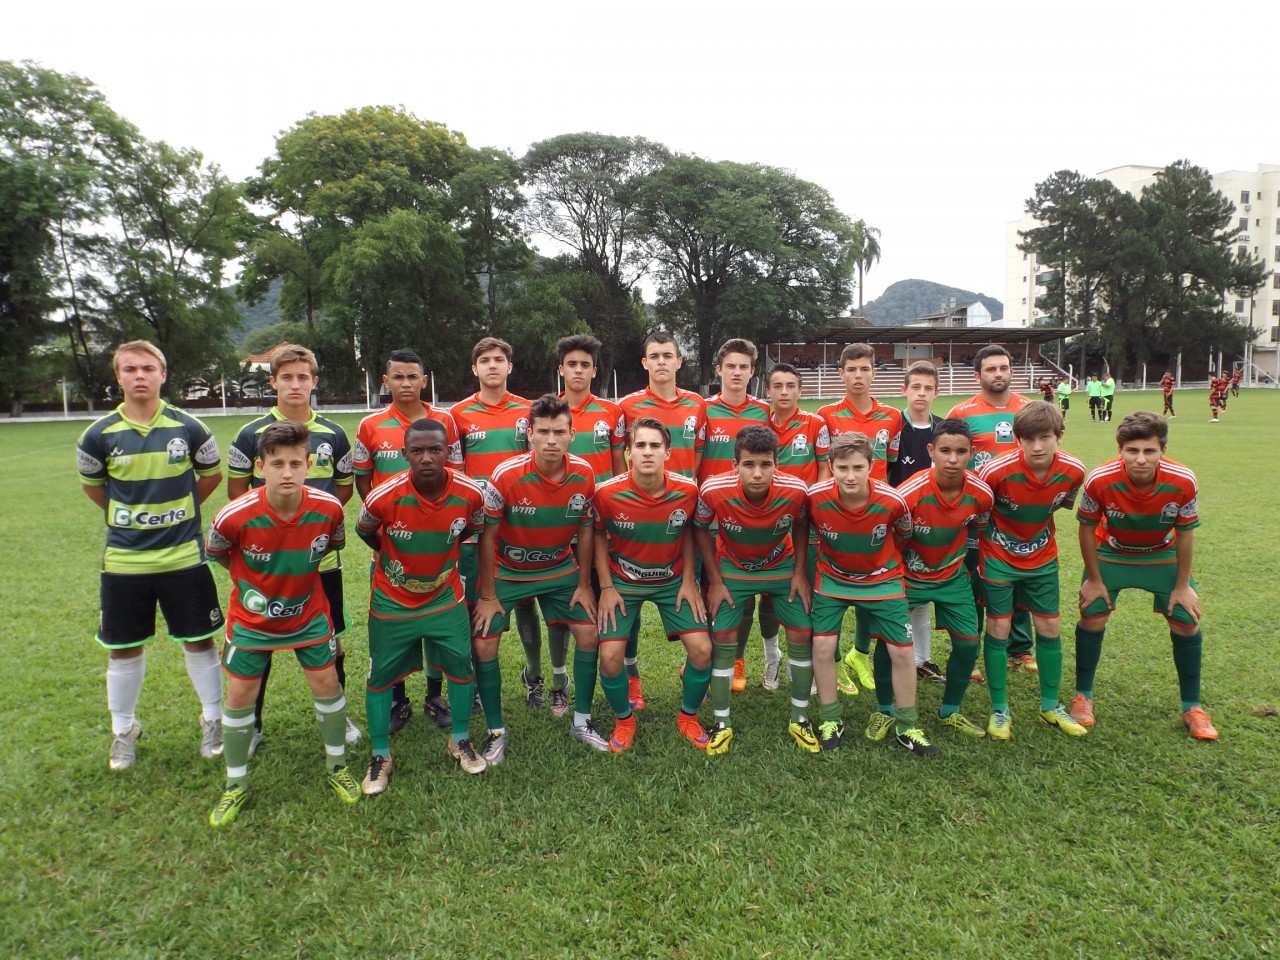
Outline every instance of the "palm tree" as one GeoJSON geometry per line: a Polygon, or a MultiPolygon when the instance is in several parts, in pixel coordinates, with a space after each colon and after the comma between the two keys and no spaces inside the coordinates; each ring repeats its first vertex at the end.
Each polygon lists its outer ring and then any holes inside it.
{"type": "Polygon", "coordinates": [[[853,249],[858,272],[858,312],[861,316],[863,305],[863,277],[881,257],[881,248],[877,238],[880,234],[880,229],[866,225],[865,220],[859,219],[853,225],[854,234],[853,249]]]}

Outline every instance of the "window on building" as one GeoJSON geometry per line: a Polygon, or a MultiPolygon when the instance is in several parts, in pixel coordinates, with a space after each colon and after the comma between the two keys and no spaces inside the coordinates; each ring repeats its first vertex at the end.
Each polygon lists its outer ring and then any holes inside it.
{"type": "Polygon", "coordinates": [[[1248,230],[1249,217],[1240,217],[1239,220],[1239,228],[1244,231],[1248,230]]]}
{"type": "Polygon", "coordinates": [[[1273,316],[1280,316],[1280,300],[1273,300],[1271,303],[1271,312],[1273,316]]]}
{"type": "Polygon", "coordinates": [[[1246,204],[1250,203],[1250,190],[1241,190],[1240,201],[1242,204],[1246,204]]]}
{"type": "Polygon", "coordinates": [[[1023,297],[1021,300],[1022,305],[1026,305],[1027,303],[1027,298],[1023,297]]]}
{"type": "Polygon", "coordinates": [[[1274,249],[1274,254],[1273,258],[1275,261],[1280,262],[1280,245],[1277,245],[1274,249]]]}
{"type": "Polygon", "coordinates": [[[1235,302],[1235,312],[1238,314],[1243,314],[1245,311],[1244,300],[1238,298],[1235,302]]]}
{"type": "Polygon", "coordinates": [[[1237,248],[1237,256],[1241,259],[1245,259],[1248,255],[1248,251],[1246,245],[1239,245],[1237,248]]]}
{"type": "Polygon", "coordinates": [[[1280,290],[1280,273],[1275,273],[1277,274],[1273,274],[1273,289],[1280,290]]]}

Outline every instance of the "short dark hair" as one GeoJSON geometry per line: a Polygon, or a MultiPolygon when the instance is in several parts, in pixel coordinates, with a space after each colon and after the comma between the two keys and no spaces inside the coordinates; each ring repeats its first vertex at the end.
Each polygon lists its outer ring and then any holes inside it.
{"type": "Polygon", "coordinates": [[[1012,358],[1010,353],[1004,346],[997,344],[990,344],[981,348],[974,357],[974,371],[980,373],[984,360],[992,356],[1003,356],[1012,363],[1012,358]]]}
{"type": "Polygon", "coordinates": [[[447,443],[448,432],[445,426],[441,421],[431,418],[419,418],[411,423],[404,431],[404,442],[407,446],[407,439],[410,433],[421,432],[439,432],[445,437],[447,443]]]}
{"type": "Polygon", "coordinates": [[[554,419],[562,416],[567,418],[571,428],[573,420],[572,411],[569,402],[562,397],[552,394],[545,394],[531,403],[529,415],[530,425],[536,419],[554,419]]]}
{"type": "Polygon", "coordinates": [[[310,430],[305,424],[290,420],[280,420],[268,426],[258,436],[257,452],[259,458],[264,458],[279,448],[300,446],[310,451],[310,430]]]}
{"type": "Polygon", "coordinates": [[[828,458],[831,463],[852,455],[861,455],[867,460],[868,464],[874,464],[874,447],[871,440],[865,435],[859,432],[854,431],[842,433],[832,441],[829,450],[828,458]]]}
{"type": "Polygon", "coordinates": [[[484,337],[473,346],[471,353],[471,362],[473,366],[483,353],[496,349],[500,350],[509,362],[512,362],[513,351],[509,343],[502,339],[495,337],[484,337]]]}
{"type": "Polygon", "coordinates": [[[718,367],[728,353],[738,353],[749,356],[753,369],[758,359],[758,349],[751,341],[741,338],[731,338],[721,345],[715,356],[714,365],[718,367]]]}
{"type": "Polygon", "coordinates": [[[778,373],[789,374],[795,376],[799,382],[800,378],[798,370],[791,364],[784,362],[776,362],[770,369],[768,375],[767,382],[771,383],[774,374],[778,373]]]}
{"type": "Polygon", "coordinates": [[[938,386],[939,378],[937,369],[930,361],[915,361],[907,369],[904,376],[904,387],[909,384],[912,376],[927,376],[933,379],[935,386],[938,386]]]}
{"type": "Polygon", "coordinates": [[[957,435],[964,436],[972,445],[973,436],[972,429],[969,423],[961,418],[946,418],[941,420],[936,424],[932,433],[932,439],[935,443],[941,435],[957,435]]]}
{"type": "Polygon", "coordinates": [[[574,334],[560,339],[556,346],[557,363],[561,364],[569,352],[578,351],[586,352],[591,355],[593,364],[598,367],[602,342],[597,338],[589,334],[574,334]]]}
{"type": "Polygon", "coordinates": [[[671,343],[675,348],[678,357],[682,355],[679,346],[674,337],[669,331],[659,329],[650,332],[646,337],[642,346],[642,355],[647,355],[647,348],[651,343],[662,344],[671,343]]]}
{"type": "Polygon", "coordinates": [[[740,460],[742,454],[772,454],[776,460],[778,448],[778,438],[775,432],[770,428],[762,425],[753,424],[743,427],[737,434],[734,444],[734,462],[740,460]]]}
{"type": "Polygon", "coordinates": [[[385,369],[389,371],[391,363],[410,363],[418,365],[421,368],[425,369],[424,365],[419,355],[415,352],[409,349],[397,349],[390,352],[385,369]]]}
{"type": "Polygon", "coordinates": [[[636,432],[640,429],[650,429],[657,430],[662,435],[664,447],[670,450],[671,442],[671,433],[669,428],[658,419],[651,417],[640,417],[630,424],[627,431],[627,444],[628,450],[634,444],[636,432]]]}
{"type": "Polygon", "coordinates": [[[1042,400],[1027,402],[1014,416],[1013,431],[1015,438],[1022,439],[1034,437],[1045,432],[1054,432],[1060,439],[1064,431],[1064,421],[1060,410],[1055,404],[1042,400]]]}
{"type": "Polygon", "coordinates": [[[1116,433],[1117,445],[1121,447],[1127,442],[1144,439],[1157,439],[1162,450],[1167,446],[1168,424],[1164,417],[1153,412],[1139,411],[1125,416],[1118,427],[1116,433]]]}
{"type": "Polygon", "coordinates": [[[847,361],[863,359],[871,359],[874,366],[875,353],[874,348],[866,343],[850,343],[841,352],[839,363],[841,370],[847,361]]]}

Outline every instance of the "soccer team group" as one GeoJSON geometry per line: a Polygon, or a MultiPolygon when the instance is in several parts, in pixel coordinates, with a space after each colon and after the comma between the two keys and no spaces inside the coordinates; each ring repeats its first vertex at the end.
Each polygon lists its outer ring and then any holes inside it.
{"type": "Polygon", "coordinates": [[[746,689],[745,648],[756,609],[764,645],[764,688],[790,688],[788,734],[803,752],[837,750],[846,736],[840,694],[865,689],[876,701],[864,734],[922,757],[939,752],[916,709],[917,681],[944,685],[937,726],[974,738],[1011,739],[1008,672],[1038,674],[1040,722],[1077,738],[1095,726],[1093,688],[1107,620],[1122,589],[1145,590],[1169,626],[1184,725],[1196,740],[1219,737],[1200,703],[1201,613],[1191,569],[1197,516],[1195,475],[1166,456],[1167,422],[1156,413],[1131,413],[1117,427],[1118,456],[1091,472],[1059,447],[1064,425],[1059,407],[1011,391],[1011,356],[998,344],[982,348],[974,363],[979,392],[941,418],[932,414],[938,371],[922,361],[905,370],[905,412],[874,399],[875,350],[852,343],[839,358],[846,397],[813,413],[800,409],[800,374],[785,362],[768,369],[768,405],[747,394],[759,358],[752,342],[731,338],[715,355],[722,390],[708,400],[675,384],[683,360],[672,335],[659,330],[643,344],[648,386],[615,403],[592,394],[601,344],[588,334],[565,337],[556,348],[564,391],[529,402],[507,391],[513,356],[505,341],[485,337],[471,351],[478,391],[446,410],[422,401],[425,368],[413,351],[392,351],[383,378],[392,403],[361,421],[353,447],[341,427],[310,409],[319,371],[309,349],[282,344],[270,356],[276,407],[240,430],[227,455],[229,501],[201,537],[200,505],[222,481],[218,445],[205,424],[161,399],[166,359],[146,340],[122,344],[113,358],[123,404],[85,430],[77,446],[80,481],[107,521],[98,640],[108,651],[107,692],[112,724],[111,769],[133,766],[142,728],[135,715],[158,604],[202,703],[200,754],[225,757],[227,782],[208,820],[215,828],[233,823],[246,801],[248,764],[262,740],[263,698],[274,652],[293,650],[311,689],[325,749],[328,784],[344,803],[387,790],[393,769],[389,738],[412,716],[405,678],[426,671],[425,714],[450,733],[446,751],[466,773],[480,773],[507,754],[498,647],[513,619],[525,653],[521,677],[527,705],[571,718],[568,734],[593,751],[623,753],[632,746],[645,700],[637,657],[641,606],[653,603],[667,638],[684,646],[677,734],[710,755],[726,753],[734,738],[730,694],[746,689]],[[372,755],[362,781],[347,770],[346,751],[363,736],[347,716],[342,635],[347,627],[339,556],[347,541],[343,507],[355,489],[363,500],[355,533],[371,548],[366,715],[372,755]],[[1075,637],[1076,692],[1068,707],[1060,701],[1059,569],[1053,514],[1077,502],[1083,575],[1075,637]],[[987,684],[991,710],[985,727],[960,712],[974,681],[987,684]],[[930,610],[952,643],[945,669],[932,663],[930,610]],[[228,568],[232,589],[225,623],[207,557],[228,568]],[[614,720],[607,737],[591,719],[597,680],[614,720]],[[840,630],[850,608],[855,620],[851,649],[841,655],[840,630]],[[477,745],[470,732],[474,712],[482,714],[486,732],[477,745]],[[549,689],[542,672],[544,622],[551,669],[549,689]],[[710,699],[711,725],[697,716],[710,699]]]}

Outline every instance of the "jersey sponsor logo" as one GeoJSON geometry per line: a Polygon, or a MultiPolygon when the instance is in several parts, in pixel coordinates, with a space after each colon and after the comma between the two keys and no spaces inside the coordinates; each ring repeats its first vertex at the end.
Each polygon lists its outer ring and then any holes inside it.
{"type": "Polygon", "coordinates": [[[667,527],[667,534],[678,534],[682,530],[686,523],[688,518],[687,512],[682,509],[675,509],[669,516],[667,527]]]}
{"type": "Polygon", "coordinates": [[[1122,543],[1113,536],[1107,536],[1106,541],[1115,551],[1131,554],[1149,553],[1165,549],[1171,541],[1171,533],[1158,544],[1143,546],[1130,545],[1122,543]]]}
{"type": "Polygon", "coordinates": [[[791,529],[793,525],[793,517],[790,513],[780,516],[775,524],[773,531],[774,535],[779,535],[791,529]]]}
{"type": "Polygon", "coordinates": [[[198,449],[193,459],[197,465],[204,466],[209,466],[216,465],[220,458],[216,438],[210,436],[198,449]]]}
{"type": "Polygon", "coordinates": [[[379,524],[379,520],[366,509],[362,506],[357,523],[358,529],[369,531],[375,530],[379,524]]]}
{"type": "Polygon", "coordinates": [[[506,546],[503,551],[507,559],[514,563],[546,563],[558,560],[560,552],[523,548],[516,546],[506,546]]]}
{"type": "Polygon", "coordinates": [[[483,430],[477,425],[473,423],[468,426],[465,432],[465,441],[468,443],[476,443],[483,442],[487,436],[487,431],[483,430]]]}
{"type": "Polygon", "coordinates": [[[664,580],[670,579],[675,576],[672,566],[656,567],[642,567],[624,558],[619,557],[618,561],[620,570],[631,580],[640,582],[664,580]]]}
{"type": "Polygon", "coordinates": [[[519,503],[511,507],[512,512],[519,515],[532,516],[536,515],[537,508],[529,498],[522,498],[519,503]]]}
{"type": "Polygon", "coordinates": [[[468,522],[462,518],[456,518],[450,525],[447,541],[450,544],[454,543],[464,532],[468,522]]]}
{"type": "Polygon", "coordinates": [[[386,531],[391,538],[401,540],[408,540],[412,538],[413,533],[403,521],[398,520],[386,531]]]}
{"type": "Polygon", "coordinates": [[[172,508],[159,514],[144,510],[133,511],[126,507],[117,506],[113,509],[111,527],[155,527],[175,525],[185,521],[189,518],[190,514],[185,508],[172,508]]]}
{"type": "MultiPolygon", "coordinates": [[[[927,536],[933,531],[930,525],[922,523],[914,523],[912,530],[915,535],[927,536]]],[[[972,516],[968,519],[972,520],[972,516]]]]}
{"type": "Polygon", "coordinates": [[[722,442],[732,442],[733,438],[722,428],[716,425],[711,432],[708,441],[713,443],[722,442]]]}
{"type": "Polygon", "coordinates": [[[94,457],[83,450],[77,449],[77,464],[79,472],[83,474],[92,474],[101,472],[103,469],[103,464],[94,457]]]}
{"type": "Polygon", "coordinates": [[[342,474],[350,474],[353,469],[353,455],[349,452],[339,459],[335,468],[335,471],[342,474]]]}
{"type": "Polygon", "coordinates": [[[607,447],[610,443],[610,428],[606,421],[601,420],[597,420],[594,425],[593,430],[593,440],[596,445],[607,447]]]}
{"type": "Polygon", "coordinates": [[[1019,505],[1009,497],[1003,496],[997,498],[998,502],[1008,510],[1006,511],[1013,513],[1017,512],[1019,505]]]}
{"type": "Polygon", "coordinates": [[[229,447],[227,459],[228,465],[231,469],[242,470],[247,470],[251,468],[252,464],[251,458],[244,453],[239,447],[233,444],[229,447]]]}
{"type": "Polygon", "coordinates": [[[1193,498],[1179,509],[1179,516],[1184,519],[1190,519],[1196,517],[1198,512],[1197,503],[1197,498],[1193,498]]]}
{"type": "Polygon", "coordinates": [[[310,562],[315,563],[320,561],[328,550],[330,539],[329,535],[325,534],[320,534],[311,541],[310,548],[310,562]]]}
{"type": "Polygon", "coordinates": [[[255,543],[243,549],[243,553],[248,557],[256,561],[264,563],[269,563],[273,557],[271,551],[266,551],[260,546],[255,543]]]}
{"type": "Polygon", "coordinates": [[[1105,515],[1108,519],[1115,520],[1123,519],[1126,515],[1125,511],[1119,509],[1115,507],[1108,507],[1105,511],[1105,515]]]}
{"type": "Polygon", "coordinates": [[[698,430],[697,427],[697,417],[692,415],[684,419],[683,435],[684,439],[691,440],[696,438],[698,430]]]}
{"type": "Polygon", "coordinates": [[[1037,552],[1050,544],[1051,536],[1049,531],[1045,528],[1033,541],[1025,542],[1014,540],[1001,531],[997,530],[993,531],[991,535],[993,541],[1009,553],[1020,556],[1028,556],[1037,552]]]}
{"type": "Polygon", "coordinates": [[[878,524],[873,529],[871,537],[871,546],[876,547],[883,544],[888,535],[888,528],[887,524],[878,524]]]}
{"type": "Polygon", "coordinates": [[[775,545],[768,556],[762,560],[743,563],[741,568],[746,572],[755,572],[766,569],[774,564],[782,555],[785,552],[786,546],[785,540],[775,545]]]}
{"type": "Polygon", "coordinates": [[[581,494],[573,494],[567,503],[565,514],[567,518],[581,517],[587,506],[587,499],[585,495],[581,494]]]}
{"type": "Polygon", "coordinates": [[[439,587],[447,581],[452,569],[446,569],[438,576],[432,580],[426,580],[410,578],[406,575],[403,565],[398,561],[393,560],[384,567],[384,574],[391,585],[418,594],[427,594],[435,592],[439,587]]]}
{"type": "Polygon", "coordinates": [[[175,464],[181,463],[186,460],[189,451],[189,447],[185,439],[179,438],[173,438],[166,445],[166,452],[168,456],[168,464],[175,464]]]}
{"type": "Polygon", "coordinates": [[[208,537],[208,548],[213,551],[221,552],[232,548],[232,543],[216,528],[211,528],[208,537]]]}
{"type": "Polygon", "coordinates": [[[363,462],[370,460],[370,452],[363,442],[357,439],[353,452],[353,459],[363,462]]]}
{"type": "Polygon", "coordinates": [[[903,555],[904,562],[909,572],[919,573],[925,572],[926,566],[923,560],[917,552],[913,549],[908,548],[903,555]]]}
{"type": "Polygon", "coordinates": [[[503,511],[505,505],[505,501],[501,494],[493,484],[486,484],[484,491],[484,503],[486,508],[495,512],[503,511]]]}
{"type": "MultiPolygon", "coordinates": [[[[1099,508],[1098,503],[1086,492],[1082,492],[1079,505],[1080,511],[1084,513],[1096,513],[1099,508]]],[[[1110,507],[1108,510],[1108,516],[1110,516],[1110,507]]]]}
{"type": "Polygon", "coordinates": [[[1175,502],[1168,502],[1162,507],[1160,515],[1160,522],[1164,524],[1172,524],[1176,522],[1179,512],[1179,505],[1175,502]]]}
{"type": "Polygon", "coordinates": [[[975,471],[981,468],[994,459],[994,454],[989,451],[980,451],[974,455],[973,462],[975,471]]]}
{"type": "Polygon", "coordinates": [[[727,531],[734,533],[741,533],[745,527],[731,518],[725,518],[720,521],[720,526],[727,531]]]}
{"type": "Polygon", "coordinates": [[[316,450],[315,467],[330,467],[333,456],[333,448],[330,443],[324,442],[319,445],[316,450]]]}
{"type": "Polygon", "coordinates": [[[830,432],[825,422],[819,429],[817,442],[819,446],[828,446],[830,442],[830,432]]]}
{"type": "Polygon", "coordinates": [[[635,530],[635,522],[631,520],[627,514],[620,512],[614,520],[614,524],[620,529],[631,530],[635,530]]]}
{"type": "Polygon", "coordinates": [[[1012,421],[1004,420],[996,422],[993,433],[994,437],[994,442],[1003,444],[1013,442],[1014,438],[1012,421]]]}
{"type": "Polygon", "coordinates": [[[269,599],[255,589],[250,588],[241,596],[240,601],[245,610],[253,614],[274,619],[292,618],[298,616],[307,604],[305,599],[294,604],[286,604],[282,601],[277,599],[269,599]]]}
{"type": "Polygon", "coordinates": [[[373,451],[372,458],[376,460],[391,460],[398,459],[401,455],[401,449],[388,442],[384,441],[374,453],[373,451]]]}

